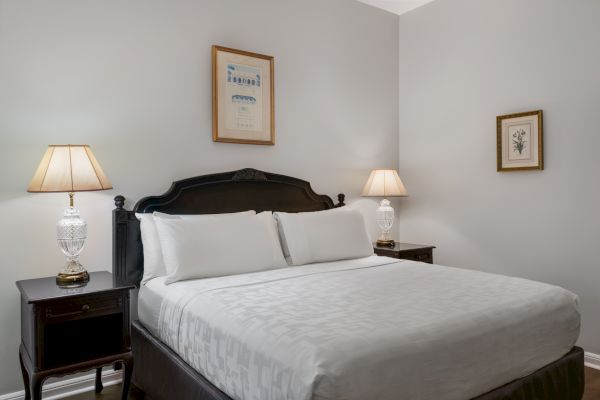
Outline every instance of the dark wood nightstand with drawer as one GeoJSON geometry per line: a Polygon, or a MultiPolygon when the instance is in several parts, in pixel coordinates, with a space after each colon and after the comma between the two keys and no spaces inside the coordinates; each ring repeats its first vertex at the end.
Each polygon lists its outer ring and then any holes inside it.
{"type": "Polygon", "coordinates": [[[133,359],[130,346],[129,292],[132,286],[118,286],[109,272],[91,272],[89,281],[86,286],[75,288],[62,288],[56,285],[55,277],[25,280],[15,282],[21,293],[21,330],[22,342],[20,346],[19,353],[26,395],[26,399],[41,400],[42,385],[45,379],[51,376],[59,376],[92,369],[96,369],[96,392],[102,391],[101,374],[102,367],[119,362],[124,363],[123,398],[126,400],[133,368],[133,359]]]}
{"type": "Polygon", "coordinates": [[[436,246],[404,243],[395,242],[394,247],[386,247],[374,245],[374,251],[377,255],[423,262],[429,263],[433,263],[433,250],[436,246]]]}

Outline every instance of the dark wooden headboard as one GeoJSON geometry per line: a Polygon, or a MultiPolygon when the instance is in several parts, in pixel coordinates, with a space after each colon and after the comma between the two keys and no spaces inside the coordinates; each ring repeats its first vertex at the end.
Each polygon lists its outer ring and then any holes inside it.
{"type": "Polygon", "coordinates": [[[339,193],[336,205],[329,196],[316,194],[312,189],[309,182],[291,177],[248,168],[236,171],[199,176],[174,182],[169,190],[164,195],[141,198],[131,211],[124,208],[125,198],[119,195],[115,197],[115,208],[113,212],[113,273],[117,282],[121,284],[134,284],[138,287],[143,275],[143,255],[139,222],[134,213],[150,213],[157,211],[172,214],[207,214],[236,212],[249,210],[266,211],[302,212],[324,210],[343,206],[345,195],[339,193]]]}

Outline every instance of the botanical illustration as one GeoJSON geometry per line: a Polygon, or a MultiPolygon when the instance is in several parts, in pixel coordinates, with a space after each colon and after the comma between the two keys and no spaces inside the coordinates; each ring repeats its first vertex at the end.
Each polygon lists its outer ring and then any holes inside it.
{"type": "Polygon", "coordinates": [[[503,115],[496,117],[497,127],[497,171],[503,171],[530,170],[543,170],[543,114],[542,110],[538,110],[521,113],[503,115]]]}
{"type": "Polygon", "coordinates": [[[521,155],[525,147],[525,145],[527,141],[525,137],[526,136],[526,132],[525,130],[521,128],[514,132],[512,136],[513,148],[516,152],[517,150],[520,156],[521,155]]]}

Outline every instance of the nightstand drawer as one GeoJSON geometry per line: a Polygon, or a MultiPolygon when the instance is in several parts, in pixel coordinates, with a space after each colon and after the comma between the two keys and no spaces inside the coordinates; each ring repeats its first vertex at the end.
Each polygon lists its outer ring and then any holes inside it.
{"type": "Polygon", "coordinates": [[[51,322],[56,320],[85,318],[123,312],[123,300],[122,295],[112,295],[106,296],[91,296],[66,299],[62,301],[57,301],[43,308],[42,316],[46,321],[51,322]]]}
{"type": "Polygon", "coordinates": [[[403,254],[398,258],[409,260],[428,263],[433,263],[433,259],[431,250],[428,252],[423,252],[408,254],[403,254]]]}

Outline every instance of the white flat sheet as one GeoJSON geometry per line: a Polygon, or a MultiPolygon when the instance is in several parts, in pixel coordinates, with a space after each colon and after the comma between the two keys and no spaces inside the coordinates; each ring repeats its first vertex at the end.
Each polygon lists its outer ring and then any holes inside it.
{"type": "Polygon", "coordinates": [[[161,307],[164,298],[166,297],[170,287],[164,283],[166,276],[153,278],[146,283],[141,285],[138,294],[138,318],[143,324],[153,335],[158,336],[158,326],[161,307]]]}
{"type": "Polygon", "coordinates": [[[361,259],[309,265],[249,274],[180,282],[167,286],[158,278],[151,280],[140,293],[140,319],[187,362],[232,398],[248,400],[368,399],[419,400],[465,400],[479,395],[508,382],[529,374],[566,354],[575,343],[579,335],[580,319],[575,294],[558,287],[522,279],[401,260],[374,256],[361,259]],[[142,308],[156,307],[156,296],[162,297],[157,326],[154,312],[142,312],[142,308]]]}

